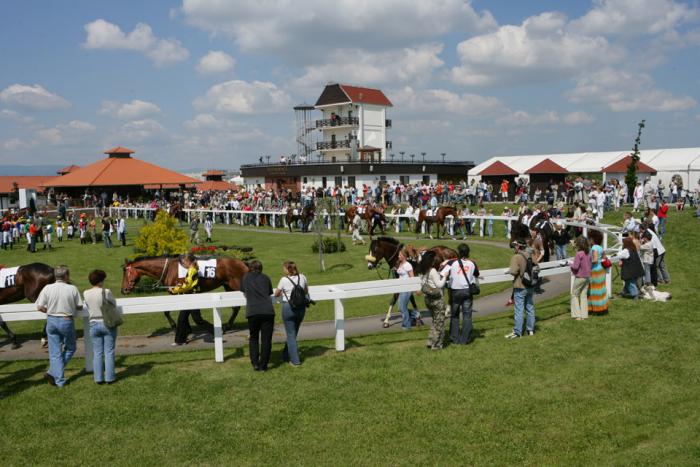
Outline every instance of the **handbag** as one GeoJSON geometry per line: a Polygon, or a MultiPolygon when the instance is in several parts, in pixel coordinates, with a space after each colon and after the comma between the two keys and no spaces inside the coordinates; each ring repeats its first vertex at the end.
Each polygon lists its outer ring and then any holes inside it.
{"type": "Polygon", "coordinates": [[[109,328],[114,328],[120,326],[123,322],[123,316],[116,305],[116,303],[108,302],[105,289],[103,287],[102,292],[102,302],[100,308],[105,326],[109,328]]]}
{"type": "Polygon", "coordinates": [[[603,268],[608,269],[612,267],[612,263],[610,259],[607,256],[602,259],[601,264],[603,268]]]}
{"type": "Polygon", "coordinates": [[[468,284],[469,290],[470,295],[474,296],[475,295],[479,295],[480,293],[480,287],[478,283],[474,282],[469,282],[467,278],[468,277],[465,271],[461,262],[461,259],[457,259],[458,263],[461,269],[468,284]]]}

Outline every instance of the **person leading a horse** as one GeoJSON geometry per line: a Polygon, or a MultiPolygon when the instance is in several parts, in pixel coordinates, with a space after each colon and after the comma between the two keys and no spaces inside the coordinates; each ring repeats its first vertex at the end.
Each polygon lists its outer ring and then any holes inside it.
{"type": "MultiPolygon", "coordinates": [[[[213,334],[213,325],[202,318],[200,310],[180,310],[175,333],[175,342],[172,344],[179,346],[187,343],[188,337],[192,330],[189,321],[190,314],[197,325],[205,326],[213,334]]],[[[190,254],[183,258],[183,266],[187,268],[187,272],[183,282],[176,286],[171,287],[167,290],[172,294],[180,294],[197,293],[199,282],[198,276],[199,272],[197,261],[194,255],[190,254]]]]}

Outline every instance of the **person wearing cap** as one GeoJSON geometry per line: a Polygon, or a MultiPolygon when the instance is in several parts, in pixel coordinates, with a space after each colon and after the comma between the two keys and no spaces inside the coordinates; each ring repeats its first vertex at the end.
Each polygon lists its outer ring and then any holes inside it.
{"type": "Polygon", "coordinates": [[[508,339],[520,338],[525,331],[529,337],[535,334],[535,325],[534,286],[531,285],[527,286],[523,283],[523,276],[526,272],[528,259],[532,260],[532,256],[527,250],[527,244],[524,240],[520,239],[513,242],[514,252],[515,252],[511,259],[508,273],[514,277],[513,282],[514,318],[514,327],[511,333],[504,336],[508,339]],[[525,324],[525,328],[523,331],[523,324],[525,324]]]}

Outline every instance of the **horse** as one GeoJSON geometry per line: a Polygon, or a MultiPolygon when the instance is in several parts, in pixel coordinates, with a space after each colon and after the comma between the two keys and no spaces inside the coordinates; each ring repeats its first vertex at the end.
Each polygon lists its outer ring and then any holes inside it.
{"type": "Polygon", "coordinates": [[[437,224],[437,238],[440,239],[440,226],[443,226],[443,233],[446,233],[445,223],[447,216],[453,216],[453,218],[458,218],[458,212],[454,207],[448,206],[441,206],[435,210],[432,216],[428,216],[426,210],[420,210],[417,223],[415,228],[416,238],[419,238],[422,224],[424,221],[426,224],[426,230],[430,238],[432,239],[432,225],[433,223],[437,224]]]}
{"type": "Polygon", "coordinates": [[[286,215],[286,221],[290,234],[292,231],[292,224],[301,221],[302,225],[301,232],[308,232],[309,224],[314,220],[315,214],[315,208],[312,204],[304,207],[301,211],[301,213],[294,214],[294,210],[292,208],[288,208],[286,215]]]}
{"type": "Polygon", "coordinates": [[[523,215],[519,216],[518,220],[511,223],[510,240],[511,244],[517,241],[523,242],[532,237],[532,230],[540,235],[542,239],[543,251],[544,255],[541,262],[549,262],[551,251],[554,243],[552,239],[553,227],[546,213],[539,213],[528,220],[528,224],[522,222],[523,215]]]}
{"type": "MultiPolygon", "coordinates": [[[[5,288],[0,288],[0,304],[7,304],[19,301],[26,298],[32,302],[35,302],[43,288],[47,285],[55,282],[54,272],[53,268],[43,263],[31,263],[31,264],[20,266],[11,284],[6,284],[5,288]]],[[[0,316],[0,326],[7,334],[12,344],[12,348],[15,349],[20,347],[15,334],[9,328],[0,316]]]]}
{"type": "MultiPolygon", "coordinates": [[[[375,219],[377,219],[379,223],[381,234],[385,236],[386,220],[384,212],[374,207],[368,206],[360,216],[366,223],[368,232],[370,239],[372,238],[376,224],[375,219]]],[[[355,206],[350,206],[345,213],[345,220],[350,230],[352,227],[352,221],[357,213],[358,208],[355,206]]]]}
{"type": "MultiPolygon", "coordinates": [[[[148,276],[158,281],[155,287],[166,287],[175,286],[180,282],[178,276],[179,255],[163,255],[142,257],[131,261],[125,260],[123,268],[123,277],[121,289],[122,294],[126,295],[132,292],[142,276],[148,276]]],[[[241,281],[244,274],[248,272],[248,267],[243,261],[229,257],[218,257],[216,269],[213,277],[199,277],[198,282],[199,292],[206,292],[223,286],[226,291],[240,290],[241,281]]],[[[228,328],[232,328],[240,307],[234,307],[232,315],[228,322],[228,328]]],[[[171,327],[175,329],[176,325],[168,311],[164,313],[171,327]]]]}
{"type": "Polygon", "coordinates": [[[425,274],[429,270],[425,268],[433,267],[438,268],[445,260],[456,259],[458,258],[457,250],[441,245],[434,246],[429,248],[425,247],[416,248],[412,245],[405,245],[404,250],[407,257],[412,264],[416,264],[415,271],[418,274],[425,274]],[[433,259],[431,263],[427,264],[423,263],[422,259],[429,251],[433,259]]]}
{"type": "MultiPolygon", "coordinates": [[[[376,269],[379,263],[382,259],[386,261],[390,268],[394,268],[397,266],[399,254],[403,248],[403,244],[391,237],[380,236],[370,242],[369,253],[365,258],[368,262],[368,269],[376,269]]],[[[398,299],[398,294],[394,294],[383,322],[383,327],[388,329],[393,308],[398,299]]],[[[415,310],[419,309],[412,294],[410,300],[415,310]]],[[[422,325],[422,321],[419,317],[417,321],[422,325]]]]}

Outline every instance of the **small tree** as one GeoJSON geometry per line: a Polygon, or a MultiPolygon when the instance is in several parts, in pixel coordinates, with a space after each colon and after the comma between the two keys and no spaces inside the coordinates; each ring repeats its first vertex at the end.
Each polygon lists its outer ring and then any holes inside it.
{"type": "Polygon", "coordinates": [[[638,133],[635,142],[633,152],[631,155],[631,160],[627,168],[627,172],[625,178],[625,182],[629,193],[631,194],[637,182],[637,173],[638,163],[640,159],[640,153],[639,149],[641,142],[641,134],[642,130],[645,126],[645,120],[642,120],[638,125],[638,133]]]}
{"type": "Polygon", "coordinates": [[[159,211],[154,222],[141,228],[135,242],[135,250],[139,253],[146,255],[153,256],[176,254],[183,254],[187,251],[188,243],[188,239],[184,231],[179,228],[176,224],[176,219],[163,211],[159,211]]]}

